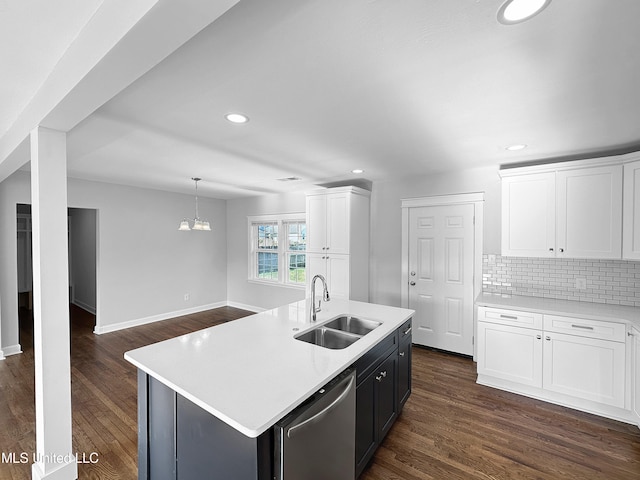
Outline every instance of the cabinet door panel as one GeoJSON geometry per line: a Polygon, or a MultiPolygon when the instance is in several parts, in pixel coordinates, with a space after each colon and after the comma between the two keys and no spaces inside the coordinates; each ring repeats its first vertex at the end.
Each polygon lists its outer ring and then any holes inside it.
{"type": "Polygon", "coordinates": [[[327,224],[326,222],[327,208],[326,196],[322,195],[313,195],[307,196],[306,205],[307,252],[320,253],[325,252],[327,233],[327,224]]]}
{"type": "Polygon", "coordinates": [[[348,255],[339,255],[331,254],[326,257],[327,267],[327,280],[330,294],[332,298],[349,299],[350,297],[350,263],[348,255]]]}
{"type": "Polygon", "coordinates": [[[482,322],[478,322],[478,374],[490,376],[537,387],[542,387],[542,346],[541,331],[482,322]]]}
{"type": "Polygon", "coordinates": [[[640,260],[640,161],[624,164],[624,206],[623,210],[624,214],[623,233],[623,255],[625,259],[640,260]]]}
{"type": "Polygon", "coordinates": [[[520,256],[551,257],[555,256],[555,173],[544,173],[505,177],[502,181],[502,254],[508,256],[520,256]]]}
{"type": "Polygon", "coordinates": [[[327,249],[329,253],[338,254],[349,254],[349,236],[350,232],[349,209],[349,198],[347,194],[332,194],[327,196],[327,249]]]}
{"type": "Polygon", "coordinates": [[[640,427],[640,331],[634,329],[633,332],[632,342],[633,352],[633,364],[632,368],[633,380],[633,390],[632,394],[633,398],[633,409],[638,424],[640,427]]]}
{"type": "Polygon", "coordinates": [[[378,442],[380,442],[388,432],[396,418],[398,410],[397,405],[397,379],[396,375],[397,363],[397,353],[395,352],[387,358],[379,368],[379,371],[373,374],[377,384],[377,406],[378,442]]]}
{"type": "Polygon", "coordinates": [[[556,249],[561,256],[577,258],[621,258],[622,240],[622,165],[588,168],[557,172],[557,225],[558,233],[556,249]]]}
{"type": "Polygon", "coordinates": [[[555,333],[545,333],[544,350],[544,388],[552,391],[623,408],[624,404],[625,380],[625,344],[623,343],[555,333]]]}
{"type": "Polygon", "coordinates": [[[372,456],[377,446],[376,439],[375,387],[375,382],[374,375],[371,375],[357,387],[356,394],[356,475],[360,474],[372,456]]]}
{"type": "Polygon", "coordinates": [[[411,337],[409,337],[400,343],[398,354],[398,410],[401,410],[411,393],[411,357],[412,353],[411,346],[411,337]]]}
{"type": "MultiPolygon", "coordinates": [[[[319,274],[327,278],[327,270],[326,257],[324,254],[312,253],[306,253],[306,277],[307,275],[306,284],[306,296],[309,297],[311,293],[311,281],[314,276],[319,274]]],[[[323,287],[321,282],[317,281],[316,284],[316,299],[322,299],[323,287]]],[[[330,290],[330,294],[334,293],[330,290]]],[[[330,284],[328,288],[331,288],[330,284]]]]}

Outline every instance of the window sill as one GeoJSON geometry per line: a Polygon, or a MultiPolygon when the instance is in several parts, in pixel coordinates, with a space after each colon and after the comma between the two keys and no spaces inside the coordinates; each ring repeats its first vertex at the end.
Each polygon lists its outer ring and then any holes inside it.
{"type": "Polygon", "coordinates": [[[306,288],[305,285],[299,284],[300,285],[284,283],[268,281],[253,279],[248,279],[248,283],[267,286],[286,288],[297,290],[303,290],[306,288]]]}

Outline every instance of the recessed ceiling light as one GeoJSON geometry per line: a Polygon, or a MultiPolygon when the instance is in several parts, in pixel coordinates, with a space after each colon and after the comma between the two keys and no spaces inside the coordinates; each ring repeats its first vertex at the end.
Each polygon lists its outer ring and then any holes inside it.
{"type": "Polygon", "coordinates": [[[527,147],[527,145],[525,144],[513,144],[515,145],[510,145],[504,148],[507,150],[510,151],[516,151],[521,150],[527,147]]]}
{"type": "Polygon", "coordinates": [[[352,173],[356,174],[360,174],[365,172],[364,171],[363,169],[354,169],[353,168],[352,173]]]}
{"type": "Polygon", "coordinates": [[[506,25],[514,24],[526,21],[541,12],[549,4],[551,0],[507,0],[501,7],[498,12],[497,17],[499,22],[506,25]]]}
{"type": "Polygon", "coordinates": [[[238,113],[229,113],[225,115],[225,118],[229,121],[233,123],[240,124],[246,123],[250,120],[249,119],[246,115],[238,113]]]}

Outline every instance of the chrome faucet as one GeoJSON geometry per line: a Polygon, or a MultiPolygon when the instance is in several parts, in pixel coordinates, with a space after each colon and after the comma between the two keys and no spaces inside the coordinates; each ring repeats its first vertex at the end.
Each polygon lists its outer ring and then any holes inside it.
{"type": "Polygon", "coordinates": [[[315,322],[317,312],[321,311],[321,303],[324,298],[325,303],[326,302],[330,301],[330,298],[325,277],[323,275],[317,274],[312,278],[311,285],[311,320],[315,322]],[[315,304],[315,283],[316,279],[320,279],[323,285],[323,298],[319,299],[317,308],[315,304]]]}

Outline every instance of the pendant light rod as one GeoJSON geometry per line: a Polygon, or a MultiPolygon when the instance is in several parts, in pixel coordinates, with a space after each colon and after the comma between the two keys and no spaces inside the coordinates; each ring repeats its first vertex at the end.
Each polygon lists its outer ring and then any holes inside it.
{"type": "Polygon", "coordinates": [[[189,219],[185,218],[181,221],[178,230],[183,231],[197,230],[206,231],[211,231],[210,222],[199,219],[198,191],[197,193],[198,186],[198,182],[202,179],[198,177],[193,177],[191,178],[195,183],[195,217],[193,220],[193,226],[190,226],[189,219]]]}

